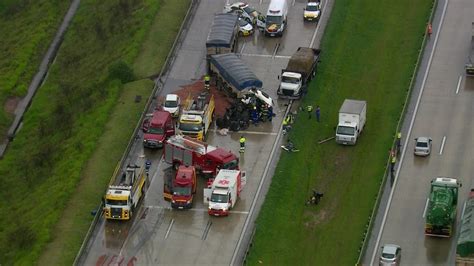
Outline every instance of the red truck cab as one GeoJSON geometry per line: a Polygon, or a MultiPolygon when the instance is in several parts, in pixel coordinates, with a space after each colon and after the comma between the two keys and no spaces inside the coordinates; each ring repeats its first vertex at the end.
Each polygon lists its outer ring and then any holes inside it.
{"type": "Polygon", "coordinates": [[[175,127],[172,118],[171,114],[167,111],[155,110],[151,115],[147,115],[147,118],[143,121],[142,128],[144,133],[143,142],[144,147],[149,148],[162,148],[166,139],[175,134],[175,127]]]}
{"type": "Polygon", "coordinates": [[[237,157],[231,152],[221,148],[218,148],[206,154],[206,160],[201,168],[201,173],[209,175],[216,176],[218,171],[221,169],[238,170],[239,168],[239,161],[237,157]]]}
{"type": "Polygon", "coordinates": [[[172,184],[171,207],[175,209],[187,209],[192,208],[193,196],[196,192],[197,181],[196,176],[196,172],[195,167],[189,166],[181,165],[178,170],[172,184]]]}

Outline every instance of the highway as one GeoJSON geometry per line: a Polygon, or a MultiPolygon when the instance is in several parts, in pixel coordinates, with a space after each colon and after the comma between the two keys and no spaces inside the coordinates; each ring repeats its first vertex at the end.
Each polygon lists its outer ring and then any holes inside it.
{"type": "Polygon", "coordinates": [[[457,209],[457,219],[456,226],[458,226],[463,206],[469,191],[474,185],[472,176],[474,165],[470,162],[474,155],[474,80],[464,77],[464,66],[470,49],[471,23],[474,19],[474,0],[449,0],[438,2],[437,20],[433,27],[433,34],[429,40],[423,65],[419,70],[417,83],[422,83],[418,90],[422,92],[419,99],[417,90],[411,97],[413,113],[407,115],[405,123],[407,143],[396,175],[395,188],[389,199],[388,209],[379,212],[377,219],[383,221],[382,227],[376,226],[370,242],[377,242],[367,250],[364,264],[377,264],[382,244],[390,243],[400,245],[402,249],[402,264],[413,265],[453,265],[456,254],[455,247],[458,232],[455,231],[453,237],[449,238],[428,237],[424,235],[425,213],[431,181],[433,177],[444,176],[457,178],[462,182],[457,209]],[[414,157],[414,138],[419,136],[430,136],[433,140],[433,147],[431,155],[425,158],[414,157]],[[413,123],[409,123],[413,118],[413,123]]]}
{"type": "MultiPolygon", "coordinates": [[[[325,22],[318,27],[316,23],[303,23],[302,12],[306,2],[302,0],[293,1],[289,0],[288,26],[282,38],[267,38],[258,32],[241,40],[238,51],[253,71],[263,82],[264,90],[278,103],[274,110],[276,116],[272,123],[266,123],[250,127],[246,132],[232,133],[226,136],[217,135],[214,130],[208,138],[208,142],[215,146],[224,147],[237,154],[239,146],[238,140],[241,134],[245,134],[247,141],[245,154],[240,156],[240,169],[246,171],[247,183],[236,206],[229,217],[221,218],[209,217],[202,196],[204,180],[200,180],[193,209],[185,211],[170,210],[170,203],[163,200],[163,174],[171,167],[161,160],[161,151],[142,150],[142,138],[138,138],[127,160],[131,162],[139,155],[143,153],[154,162],[150,174],[151,182],[140,209],[131,222],[107,222],[102,217],[96,227],[84,253],[84,258],[79,261],[80,265],[141,264],[230,264],[235,253],[241,260],[241,254],[236,251],[238,244],[247,245],[240,240],[254,199],[262,182],[268,186],[269,180],[261,182],[274,144],[278,137],[283,115],[286,109],[287,100],[277,101],[276,90],[278,86],[277,76],[286,65],[289,58],[299,46],[318,46],[325,22]]],[[[201,78],[205,73],[205,44],[214,13],[222,12],[225,1],[201,0],[167,75],[161,79],[163,83],[162,95],[178,90],[180,86],[192,83],[201,78]]],[[[262,13],[266,12],[269,1],[255,0],[247,2],[262,13]]],[[[267,179],[271,178],[272,174],[270,169],[267,179]]],[[[276,157],[280,152],[278,147],[276,157]]]]}

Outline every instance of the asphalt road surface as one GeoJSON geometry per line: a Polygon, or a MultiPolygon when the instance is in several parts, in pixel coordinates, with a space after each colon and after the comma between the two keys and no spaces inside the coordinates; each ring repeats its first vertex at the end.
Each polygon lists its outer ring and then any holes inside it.
{"type": "MultiPolygon", "coordinates": [[[[419,104],[415,103],[415,114],[413,126],[408,126],[408,142],[398,174],[396,185],[383,229],[373,234],[371,242],[380,234],[380,243],[367,251],[365,262],[377,264],[381,245],[388,243],[399,244],[402,249],[402,264],[413,265],[454,265],[457,234],[456,228],[452,238],[426,237],[424,231],[427,200],[432,178],[439,176],[454,177],[462,182],[457,209],[457,227],[458,227],[464,203],[470,190],[473,186],[472,177],[474,166],[471,161],[474,155],[474,122],[472,118],[474,113],[474,79],[464,77],[464,65],[470,50],[471,24],[474,20],[474,0],[451,0],[438,2],[438,12],[441,16],[441,24],[434,24],[433,31],[428,47],[434,47],[433,53],[427,50],[428,63],[420,68],[418,76],[421,81],[421,96],[419,104]],[[413,155],[414,139],[419,136],[430,136],[433,140],[433,149],[430,157],[420,158],[413,155]]],[[[418,97],[416,92],[411,101],[416,101],[418,97]]],[[[412,120],[412,116],[407,116],[407,120],[412,120]]]]}
{"type": "MultiPolygon", "coordinates": [[[[208,142],[215,146],[224,147],[237,154],[239,146],[238,140],[241,134],[245,134],[247,141],[245,154],[240,156],[240,169],[246,171],[247,183],[236,206],[228,217],[210,217],[207,213],[207,206],[203,204],[203,192],[204,180],[200,179],[193,209],[184,211],[171,210],[169,202],[163,201],[163,176],[170,166],[161,160],[162,151],[143,150],[141,139],[137,139],[128,159],[131,163],[139,155],[144,153],[154,162],[150,173],[151,181],[144,201],[139,211],[130,222],[119,222],[100,220],[88,245],[80,264],[92,265],[129,264],[230,264],[242,233],[254,199],[278,134],[288,100],[277,100],[276,90],[278,86],[277,76],[286,65],[289,58],[299,46],[318,46],[323,23],[319,27],[314,23],[304,23],[302,18],[303,8],[307,1],[301,0],[295,1],[289,0],[288,26],[282,38],[267,38],[257,31],[254,36],[241,38],[239,52],[258,78],[263,81],[264,89],[278,104],[274,109],[276,116],[273,121],[250,127],[247,131],[223,136],[217,135],[214,130],[208,137],[208,142]]],[[[171,67],[163,81],[162,95],[178,90],[180,85],[190,84],[202,77],[205,72],[205,44],[214,13],[221,12],[225,1],[201,0],[171,67]]],[[[258,10],[265,14],[270,0],[260,1],[247,1],[258,10]]]]}

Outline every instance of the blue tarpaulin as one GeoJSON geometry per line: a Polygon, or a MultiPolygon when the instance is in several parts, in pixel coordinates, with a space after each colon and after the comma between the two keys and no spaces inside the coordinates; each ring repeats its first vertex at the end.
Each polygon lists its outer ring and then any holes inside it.
{"type": "Polygon", "coordinates": [[[206,43],[206,47],[223,47],[230,48],[233,44],[233,40],[236,34],[235,30],[238,20],[238,16],[234,14],[228,13],[224,13],[220,14],[216,14],[206,43]]]}
{"type": "Polygon", "coordinates": [[[247,89],[254,88],[261,88],[263,84],[248,67],[243,60],[233,53],[228,54],[211,55],[210,59],[210,63],[216,67],[223,78],[235,88],[240,91],[247,89]]]}

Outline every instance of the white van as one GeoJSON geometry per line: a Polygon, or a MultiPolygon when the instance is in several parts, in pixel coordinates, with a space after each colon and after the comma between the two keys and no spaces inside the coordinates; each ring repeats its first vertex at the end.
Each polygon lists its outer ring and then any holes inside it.
{"type": "Polygon", "coordinates": [[[287,19],[288,7],[287,0],[271,0],[266,16],[265,33],[266,36],[282,36],[284,31],[287,26],[287,19]]]}

